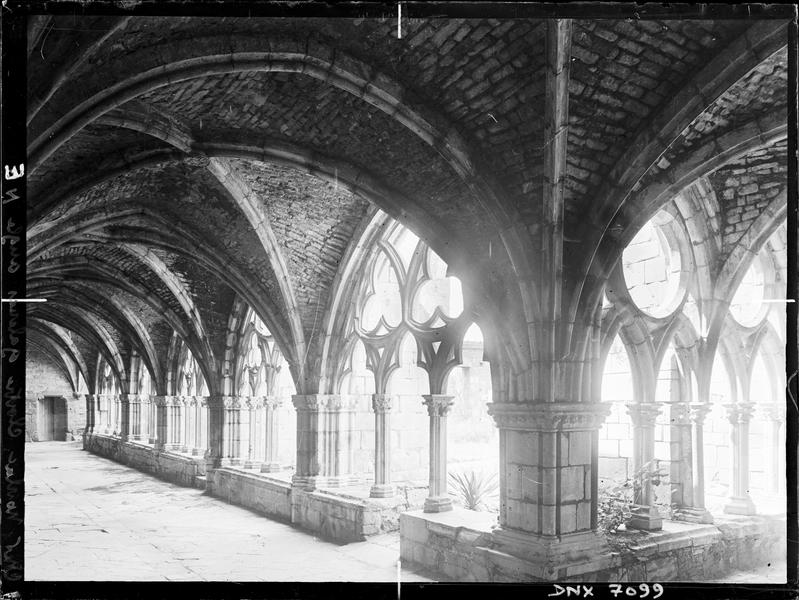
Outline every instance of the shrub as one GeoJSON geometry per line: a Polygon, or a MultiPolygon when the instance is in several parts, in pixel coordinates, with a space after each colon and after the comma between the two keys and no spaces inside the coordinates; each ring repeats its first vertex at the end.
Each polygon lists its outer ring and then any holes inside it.
{"type": "MultiPolygon", "coordinates": [[[[631,507],[634,503],[635,493],[645,482],[649,481],[655,494],[659,486],[668,484],[668,472],[659,466],[659,460],[653,460],[634,472],[632,476],[627,478],[614,480],[599,488],[598,501],[598,527],[606,533],[615,533],[618,529],[631,515],[631,507]]],[[[670,511],[671,502],[659,502],[656,495],[655,504],[664,515],[670,511]]]]}
{"type": "Polygon", "coordinates": [[[494,474],[479,474],[474,471],[467,473],[450,473],[449,476],[455,492],[459,497],[465,508],[472,510],[480,510],[487,507],[487,501],[495,495],[498,489],[498,482],[494,474]]]}

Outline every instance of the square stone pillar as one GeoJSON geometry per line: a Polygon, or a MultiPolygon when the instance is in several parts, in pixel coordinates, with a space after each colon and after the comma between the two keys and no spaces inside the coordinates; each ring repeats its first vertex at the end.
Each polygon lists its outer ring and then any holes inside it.
{"type": "Polygon", "coordinates": [[[242,444],[241,423],[243,398],[234,396],[225,396],[223,399],[223,409],[224,413],[222,441],[223,445],[223,452],[221,462],[222,466],[236,466],[242,464],[241,448],[242,444]]]}
{"type": "Polygon", "coordinates": [[[353,483],[356,479],[350,472],[349,455],[349,415],[354,411],[356,398],[351,396],[313,394],[292,396],[292,401],[297,411],[297,462],[295,474],[292,478],[292,486],[308,490],[326,486],[333,487],[353,483]]]}
{"type": "Polygon", "coordinates": [[[785,421],[785,406],[773,403],[760,406],[760,408],[770,425],[769,446],[768,476],[771,493],[778,496],[784,496],[786,491],[785,445],[782,441],[782,426],[785,421]]]}
{"type": "Polygon", "coordinates": [[[648,474],[652,472],[652,465],[654,457],[654,431],[656,419],[661,409],[660,405],[652,403],[639,403],[627,405],[633,424],[634,470],[637,474],[643,474],[642,480],[636,483],[634,503],[631,509],[632,515],[626,524],[627,528],[632,528],[652,531],[662,529],[662,518],[654,504],[654,496],[650,479],[648,474]]]}
{"type": "Polygon", "coordinates": [[[597,531],[598,429],[610,411],[610,403],[543,403],[521,402],[517,403],[490,403],[488,409],[500,431],[500,522],[492,537],[498,549],[523,559],[544,564],[546,572],[556,576],[560,567],[590,559],[607,552],[605,540],[597,531]]]}
{"type": "Polygon", "coordinates": [[[167,396],[153,396],[152,401],[155,408],[155,432],[154,445],[157,450],[164,450],[167,442],[167,433],[168,429],[166,404],[167,400],[167,396]]]}
{"type": "Polygon", "coordinates": [[[84,436],[94,434],[97,420],[98,400],[98,395],[90,395],[86,394],[86,426],[84,432],[84,436]]]}
{"type": "Polygon", "coordinates": [[[423,404],[427,407],[429,418],[429,491],[424,503],[424,512],[436,513],[452,510],[452,502],[447,490],[447,415],[453,403],[453,397],[439,394],[423,395],[424,400],[423,404]]]}
{"type": "Polygon", "coordinates": [[[274,396],[270,396],[263,397],[264,414],[263,433],[264,437],[263,441],[264,449],[263,454],[264,460],[259,471],[266,473],[273,472],[277,472],[281,470],[281,466],[277,459],[279,450],[278,443],[279,439],[278,412],[282,402],[274,396]]]}
{"type": "Polygon", "coordinates": [[[387,394],[372,394],[372,406],[375,416],[375,479],[370,491],[370,497],[377,498],[393,497],[394,489],[390,482],[391,461],[390,444],[391,438],[390,417],[392,405],[392,398],[387,394]]]}
{"type": "Polygon", "coordinates": [[[732,494],[724,508],[725,514],[752,515],[756,513],[756,508],[748,492],[749,486],[749,423],[754,412],[754,404],[749,403],[725,404],[731,426],[732,463],[731,467],[732,479],[732,494]]]}
{"type": "Polygon", "coordinates": [[[205,453],[206,469],[211,470],[221,466],[225,455],[225,444],[226,410],[225,405],[234,399],[230,396],[224,396],[218,395],[206,397],[207,413],[207,449],[205,453]]]}

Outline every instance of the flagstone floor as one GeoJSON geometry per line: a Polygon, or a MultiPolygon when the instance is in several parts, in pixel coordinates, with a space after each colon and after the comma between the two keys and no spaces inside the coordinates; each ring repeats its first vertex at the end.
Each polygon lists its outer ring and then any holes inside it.
{"type": "MultiPolygon", "coordinates": [[[[206,495],[199,490],[177,486],[84,451],[78,442],[43,442],[26,444],[26,484],[25,580],[38,581],[335,581],[397,582],[399,549],[398,533],[373,537],[365,542],[340,545],[323,541],[308,533],[206,495]]],[[[398,575],[403,582],[431,581],[403,567],[398,575]]]]}

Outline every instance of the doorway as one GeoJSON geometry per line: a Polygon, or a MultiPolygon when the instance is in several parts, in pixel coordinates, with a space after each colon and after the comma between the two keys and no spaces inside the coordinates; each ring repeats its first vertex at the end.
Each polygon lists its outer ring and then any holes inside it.
{"type": "Polygon", "coordinates": [[[66,441],[67,425],[67,408],[66,401],[63,397],[53,396],[45,396],[39,400],[39,421],[38,425],[39,441],[66,441]]]}

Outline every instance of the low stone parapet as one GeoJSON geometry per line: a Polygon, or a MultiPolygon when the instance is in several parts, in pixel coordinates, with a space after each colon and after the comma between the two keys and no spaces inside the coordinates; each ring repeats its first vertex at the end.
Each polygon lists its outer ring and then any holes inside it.
{"type": "Polygon", "coordinates": [[[555,568],[503,552],[495,544],[492,531],[496,522],[496,515],[456,509],[448,513],[436,514],[413,511],[400,514],[401,561],[438,573],[441,581],[531,582],[555,581],[559,582],[708,581],[736,570],[748,569],[784,559],[786,551],[785,518],[758,516],[719,518],[715,525],[665,522],[663,531],[644,534],[636,533],[627,546],[578,564],[559,564],[555,568]]]}
{"type": "Polygon", "coordinates": [[[205,465],[200,457],[186,456],[168,451],[159,451],[148,445],[139,442],[129,441],[123,441],[117,437],[99,434],[84,435],[83,449],[174,483],[185,486],[193,486],[197,476],[204,475],[205,465]]]}
{"type": "Polygon", "coordinates": [[[99,434],[84,435],[84,449],[91,452],[180,485],[202,489],[207,493],[231,503],[253,510],[270,518],[290,523],[313,532],[326,539],[341,543],[362,541],[371,536],[398,530],[400,514],[409,508],[420,507],[424,500],[426,487],[400,486],[400,493],[390,498],[369,498],[369,485],[307,490],[293,487],[286,472],[266,473],[255,472],[236,467],[225,467],[206,471],[204,459],[169,451],[160,451],[149,445],[132,441],[124,442],[117,437],[99,434]]]}

